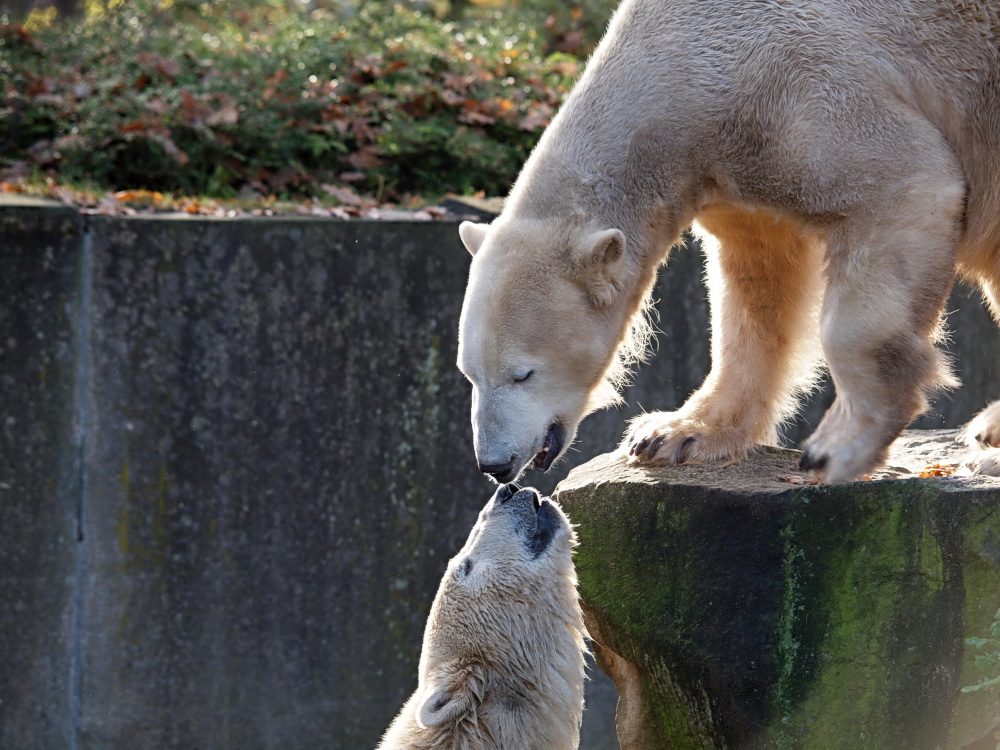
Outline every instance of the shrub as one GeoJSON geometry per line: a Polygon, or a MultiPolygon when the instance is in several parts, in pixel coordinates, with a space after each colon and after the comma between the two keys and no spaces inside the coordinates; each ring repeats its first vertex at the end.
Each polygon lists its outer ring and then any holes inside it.
{"type": "Polygon", "coordinates": [[[75,23],[31,29],[9,21],[0,28],[0,78],[7,79],[0,122],[0,168],[29,165],[60,181],[91,184],[110,189],[150,189],[229,198],[243,192],[285,196],[323,194],[324,187],[348,185],[386,201],[410,194],[436,195],[447,192],[503,194],[578,73],[590,44],[585,29],[599,23],[579,6],[564,5],[568,12],[508,13],[474,6],[450,21],[411,5],[366,2],[339,13],[321,9],[305,14],[270,5],[174,4],[167,9],[148,0],[90,14],[75,23]],[[574,44],[566,46],[567,24],[578,24],[574,44]]]}

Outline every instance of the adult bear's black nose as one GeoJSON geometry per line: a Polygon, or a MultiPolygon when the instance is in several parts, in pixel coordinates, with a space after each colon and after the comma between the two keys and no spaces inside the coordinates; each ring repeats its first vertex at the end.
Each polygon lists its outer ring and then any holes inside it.
{"type": "Polygon", "coordinates": [[[511,481],[516,478],[516,473],[514,467],[514,457],[512,456],[510,460],[502,464],[478,464],[479,470],[483,473],[491,476],[499,483],[503,484],[511,481]]]}

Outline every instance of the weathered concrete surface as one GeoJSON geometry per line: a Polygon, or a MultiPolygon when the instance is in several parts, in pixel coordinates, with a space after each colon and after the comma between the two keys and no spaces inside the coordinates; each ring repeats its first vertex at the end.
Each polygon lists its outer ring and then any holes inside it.
{"type": "Polygon", "coordinates": [[[412,689],[424,620],[445,561],[460,545],[489,489],[470,462],[458,460],[466,443],[465,408],[447,395],[465,393],[455,361],[454,326],[467,264],[452,242],[453,226],[265,220],[229,222],[95,218],[93,231],[93,414],[88,443],[85,536],[100,542],[86,545],[80,735],[83,747],[365,747],[375,739],[412,689]]]}
{"type": "Polygon", "coordinates": [[[737,466],[646,469],[628,466],[620,456],[604,455],[573,471],[559,487],[556,497],[577,524],[580,543],[576,558],[588,628],[599,643],[598,662],[616,681],[620,694],[618,729],[622,750],[711,749],[935,750],[977,748],[1000,727],[1000,689],[961,693],[960,689],[989,676],[977,669],[968,637],[987,637],[1000,601],[1000,480],[975,477],[917,478],[927,464],[957,461],[953,431],[907,434],[877,481],[831,486],[808,486],[796,466],[797,452],[772,448],[737,466]]]}
{"type": "Polygon", "coordinates": [[[49,207],[42,211],[27,206],[0,212],[0,535],[0,748],[68,747],[72,731],[74,608],[78,500],[80,488],[76,388],[80,261],[81,221],[74,211],[49,207]]]}
{"type": "MultiPolygon", "coordinates": [[[[460,547],[491,487],[476,470],[469,449],[469,390],[454,366],[457,320],[469,262],[453,224],[85,217],[41,202],[1,199],[4,304],[0,306],[0,529],[0,747],[371,747],[415,686],[423,623],[447,559],[460,547]]],[[[614,687],[602,676],[591,683],[583,748],[612,746],[614,687]]]]}

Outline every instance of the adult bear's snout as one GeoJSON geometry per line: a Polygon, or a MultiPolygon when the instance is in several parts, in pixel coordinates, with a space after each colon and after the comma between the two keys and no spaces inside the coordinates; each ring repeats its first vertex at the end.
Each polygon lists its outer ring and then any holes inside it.
{"type": "Polygon", "coordinates": [[[511,482],[517,478],[517,468],[515,464],[515,456],[512,455],[510,459],[506,462],[501,464],[488,464],[478,463],[479,470],[483,473],[493,477],[498,483],[503,484],[511,482]]]}

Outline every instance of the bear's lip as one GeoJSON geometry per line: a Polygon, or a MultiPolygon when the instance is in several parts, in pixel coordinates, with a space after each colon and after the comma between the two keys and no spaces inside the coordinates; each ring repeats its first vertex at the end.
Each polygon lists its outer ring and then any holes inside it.
{"type": "Polygon", "coordinates": [[[537,558],[549,548],[558,528],[562,523],[550,499],[541,497],[538,491],[533,487],[522,488],[514,482],[501,486],[495,494],[494,499],[498,507],[507,506],[513,509],[518,519],[516,524],[524,539],[524,543],[533,560],[537,558]]]}
{"type": "Polygon", "coordinates": [[[553,462],[561,452],[563,447],[564,433],[563,425],[557,420],[550,424],[546,433],[541,450],[534,456],[530,465],[532,469],[547,472],[551,466],[553,462]]]}
{"type": "Polygon", "coordinates": [[[536,527],[532,536],[528,541],[528,547],[533,559],[537,558],[549,548],[556,531],[558,524],[557,516],[553,510],[553,506],[550,500],[546,498],[541,500],[536,507],[536,527]]]}

